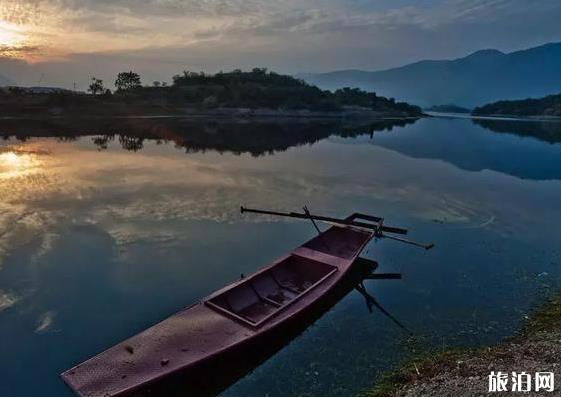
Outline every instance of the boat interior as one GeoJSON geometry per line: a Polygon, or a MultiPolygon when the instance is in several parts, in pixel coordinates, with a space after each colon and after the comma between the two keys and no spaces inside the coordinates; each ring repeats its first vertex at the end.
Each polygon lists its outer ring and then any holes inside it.
{"type": "Polygon", "coordinates": [[[332,227],[305,244],[302,246],[310,249],[341,258],[348,259],[352,258],[371,237],[369,233],[349,228],[337,227],[332,227]]]}
{"type": "Polygon", "coordinates": [[[266,270],[248,278],[244,281],[205,302],[211,308],[251,326],[258,327],[278,312],[304,295],[338,270],[338,267],[293,254],[266,270]]]}
{"type": "MultiPolygon", "coordinates": [[[[221,313],[251,326],[258,327],[281,310],[297,300],[338,270],[336,266],[300,256],[293,253],[267,270],[260,272],[205,302],[208,306],[221,313]]],[[[303,247],[344,259],[350,259],[357,254],[371,237],[369,233],[348,228],[332,227],[308,242],[303,247]]]]}

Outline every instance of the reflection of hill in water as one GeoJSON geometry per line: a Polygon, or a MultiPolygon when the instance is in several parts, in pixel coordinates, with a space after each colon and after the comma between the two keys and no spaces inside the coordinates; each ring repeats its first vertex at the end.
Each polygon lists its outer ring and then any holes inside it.
{"type": "Polygon", "coordinates": [[[353,122],[341,120],[241,120],[235,121],[223,119],[214,121],[172,118],[141,118],[119,119],[92,119],[0,120],[0,137],[15,137],[21,140],[34,137],[55,137],[62,141],[70,141],[80,137],[88,137],[101,150],[108,148],[110,144],[117,143],[124,149],[132,151],[142,150],[145,140],[154,140],[158,142],[173,142],[177,148],[189,153],[212,151],[259,156],[287,150],[292,147],[313,144],[329,137],[361,137],[355,140],[343,140],[346,144],[369,143],[398,152],[408,157],[441,160],[464,170],[473,171],[491,170],[526,179],[544,180],[551,179],[561,180],[561,144],[550,144],[561,141],[561,123],[512,120],[477,120],[450,118],[390,119],[367,122],[353,122]],[[398,133],[384,133],[394,128],[404,126],[398,133]]]}
{"type": "Polygon", "coordinates": [[[199,121],[184,119],[144,118],[132,118],[130,119],[94,119],[0,120],[0,136],[7,137],[13,136],[21,140],[33,137],[56,137],[62,140],[70,140],[82,136],[93,136],[92,141],[101,149],[107,148],[109,143],[117,139],[124,149],[135,151],[142,149],[144,140],[170,141],[189,152],[203,152],[207,150],[215,150],[219,152],[231,152],[236,154],[247,153],[257,156],[286,150],[290,147],[314,143],[333,135],[349,137],[376,131],[389,130],[396,126],[404,126],[415,122],[415,119],[389,119],[363,123],[352,123],[340,120],[314,121],[295,120],[287,121],[240,121],[236,122],[223,120],[215,121],[199,121]]]}
{"type": "Polygon", "coordinates": [[[525,121],[523,120],[506,120],[484,119],[473,119],[474,123],[494,132],[514,134],[516,135],[523,136],[533,137],[540,140],[551,143],[556,143],[561,142],[561,120],[556,121],[532,120],[525,121]]]}
{"type": "Polygon", "coordinates": [[[422,120],[407,128],[400,130],[399,134],[389,134],[383,133],[375,134],[367,141],[375,145],[398,152],[409,157],[416,158],[441,160],[467,171],[491,170],[524,179],[545,180],[561,180],[561,144],[552,144],[536,139],[522,137],[518,135],[533,136],[548,133],[555,134],[555,130],[540,130],[545,126],[534,122],[530,123],[514,121],[506,129],[505,124],[499,124],[508,133],[493,133],[468,119],[452,118],[432,118],[422,120]],[[527,131],[524,134],[515,131],[527,131]]]}

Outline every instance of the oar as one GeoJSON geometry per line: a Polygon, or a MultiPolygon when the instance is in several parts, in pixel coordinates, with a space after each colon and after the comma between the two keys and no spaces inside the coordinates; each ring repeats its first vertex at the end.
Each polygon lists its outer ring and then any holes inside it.
{"type": "Polygon", "coordinates": [[[317,225],[315,221],[311,215],[307,207],[308,206],[304,206],[303,208],[304,212],[306,215],[311,221],[314,227],[318,233],[318,235],[321,235],[322,232],[321,231],[317,225]]]}
{"type": "Polygon", "coordinates": [[[330,250],[330,248],[328,244],[325,241],[323,237],[322,232],[317,225],[315,221],[312,217],[306,205],[305,207],[304,205],[303,209],[306,215],[308,216],[317,232],[320,240],[327,250],[330,250]]]}
{"type": "Polygon", "coordinates": [[[320,232],[314,221],[318,221],[333,225],[345,227],[352,227],[370,231],[370,232],[374,231],[376,237],[381,238],[387,238],[423,248],[428,250],[434,247],[434,244],[424,244],[406,239],[388,235],[382,232],[389,233],[406,234],[408,230],[400,228],[385,226],[383,224],[383,218],[368,216],[368,219],[379,223],[373,224],[345,219],[341,219],[310,214],[306,207],[304,209],[305,213],[303,214],[292,212],[289,213],[265,210],[247,208],[240,206],[241,213],[246,212],[278,216],[312,220],[315,228],[320,232]]]}
{"type": "MultiPolygon", "coordinates": [[[[407,239],[395,236],[388,235],[384,233],[380,232],[376,232],[374,237],[381,238],[386,238],[404,243],[416,246],[428,250],[432,249],[435,245],[434,243],[426,244],[421,243],[417,242],[407,239]]],[[[321,221],[320,221],[334,226],[347,227],[365,230],[371,230],[365,228],[361,226],[357,226],[342,224],[337,222],[327,221],[321,221]]]]}
{"type": "MultiPolygon", "coordinates": [[[[291,213],[247,208],[242,206],[240,207],[241,213],[247,212],[261,214],[303,219],[313,219],[317,221],[328,222],[332,222],[341,225],[360,227],[370,230],[380,231],[398,234],[407,234],[407,230],[402,228],[386,226],[381,227],[377,224],[373,224],[351,220],[302,213],[290,212],[291,213]]],[[[383,218],[375,217],[369,217],[369,218],[378,222],[383,218]]]]}
{"type": "Polygon", "coordinates": [[[426,250],[428,250],[432,249],[435,245],[434,243],[426,244],[421,243],[406,239],[394,236],[392,236],[380,233],[380,234],[375,237],[377,237],[386,238],[397,241],[412,245],[423,248],[426,250]]]}

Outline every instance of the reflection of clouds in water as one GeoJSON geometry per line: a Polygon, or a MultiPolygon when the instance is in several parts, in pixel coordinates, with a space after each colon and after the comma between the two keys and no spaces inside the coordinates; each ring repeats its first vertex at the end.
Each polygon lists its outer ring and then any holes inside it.
{"type": "Polygon", "coordinates": [[[34,331],[36,333],[43,333],[47,332],[51,330],[54,323],[54,319],[56,313],[52,311],[48,311],[40,315],[37,321],[37,326],[34,331]]]}
{"type": "Polygon", "coordinates": [[[428,220],[436,220],[451,224],[461,224],[472,227],[473,225],[480,224],[489,218],[489,214],[486,212],[481,203],[464,201],[446,194],[439,197],[434,206],[424,213],[423,216],[428,220]]]}
{"type": "Polygon", "coordinates": [[[37,211],[30,210],[24,205],[16,205],[4,203],[0,205],[0,268],[7,255],[12,251],[32,242],[37,241],[38,245],[37,252],[31,254],[31,260],[36,260],[50,250],[56,236],[51,230],[56,228],[61,218],[64,218],[64,213],[57,214],[50,211],[37,209],[37,211]]]}
{"type": "Polygon", "coordinates": [[[1,266],[4,258],[9,251],[19,247],[32,240],[32,233],[29,233],[24,223],[26,218],[29,216],[33,216],[33,213],[26,210],[24,206],[5,204],[0,204],[0,266],[1,266]]]}
{"type": "MultiPolygon", "coordinates": [[[[66,222],[77,224],[92,223],[109,232],[120,246],[149,239],[167,245],[171,239],[183,237],[184,224],[172,221],[257,222],[269,221],[286,222],[284,219],[239,215],[239,205],[297,211],[306,204],[315,212],[341,216],[357,210],[384,215],[388,218],[405,216],[426,221],[439,220],[459,226],[480,225],[497,212],[497,198],[517,190],[509,184],[510,192],[498,192],[486,188],[490,181],[509,179],[502,175],[485,175],[460,171],[439,161],[411,159],[389,150],[369,145],[341,145],[330,142],[322,142],[312,147],[295,148],[273,156],[256,159],[248,155],[237,156],[213,153],[187,155],[170,147],[158,147],[148,140],[142,152],[109,151],[99,152],[82,142],[66,143],[41,140],[18,145],[21,150],[45,145],[50,155],[42,158],[42,165],[37,173],[0,182],[0,241],[0,262],[9,250],[37,238],[37,252],[31,256],[37,259],[51,249],[59,227],[66,222]]],[[[489,224],[498,229],[497,222],[489,224]]]]}
{"type": "Polygon", "coordinates": [[[0,181],[5,181],[13,179],[17,179],[31,176],[38,172],[40,172],[42,164],[42,156],[50,154],[47,150],[43,150],[32,146],[15,146],[7,144],[0,147],[0,181]]]}
{"type": "MultiPolygon", "coordinates": [[[[165,157],[161,155],[118,153],[100,153],[77,148],[70,150],[67,143],[59,143],[51,149],[52,155],[39,173],[0,180],[0,197],[3,203],[0,218],[0,262],[11,251],[34,240],[38,241],[36,252],[29,255],[35,260],[49,251],[57,235],[54,230],[65,222],[81,223],[93,222],[109,230],[115,230],[114,236],[118,241],[127,242],[148,237],[138,226],[138,222],[145,220],[150,222],[174,219],[225,221],[232,218],[240,199],[236,192],[243,190],[252,192],[255,181],[228,174],[224,164],[193,160],[183,155],[165,157]],[[115,228],[116,223],[126,225],[115,228]]],[[[176,231],[171,230],[167,235],[172,236],[176,231]]]]}
{"type": "Polygon", "coordinates": [[[482,221],[481,223],[468,226],[464,227],[467,228],[475,228],[473,229],[479,228],[483,228],[488,226],[495,222],[496,218],[494,215],[490,215],[488,219],[482,221]]]}
{"type": "Polygon", "coordinates": [[[36,252],[32,254],[31,261],[36,262],[43,256],[50,252],[53,247],[59,236],[58,234],[45,231],[41,237],[41,241],[38,247],[36,252]]]}
{"type": "Polygon", "coordinates": [[[30,143],[31,144],[18,144],[14,145],[9,143],[5,145],[0,145],[0,154],[9,153],[13,153],[19,155],[50,155],[51,151],[46,148],[42,148],[30,143]]]}
{"type": "Polygon", "coordinates": [[[127,245],[139,243],[144,240],[156,244],[161,247],[168,247],[175,244],[178,240],[187,238],[186,232],[177,229],[165,230],[161,230],[162,228],[155,230],[151,228],[138,228],[138,225],[119,224],[108,228],[108,232],[115,241],[117,245],[122,248],[127,245]]]}
{"type": "Polygon", "coordinates": [[[0,290],[0,312],[9,308],[16,304],[21,298],[15,295],[0,290]]]}
{"type": "MultiPolygon", "coordinates": [[[[170,148],[152,152],[150,143],[140,154],[120,151],[100,152],[69,143],[58,143],[49,149],[50,154],[39,174],[16,178],[11,186],[4,186],[4,201],[23,203],[6,211],[13,219],[0,219],[0,230],[7,227],[15,228],[3,237],[0,231],[0,250],[6,250],[30,239],[34,236],[41,241],[37,252],[31,256],[37,258],[49,251],[56,236],[53,230],[57,222],[72,221],[76,223],[92,222],[108,231],[120,246],[149,238],[156,241],[180,237],[182,226],[163,224],[171,220],[191,221],[196,220],[222,222],[259,222],[272,220],[262,217],[240,217],[239,206],[243,205],[293,210],[309,204],[313,211],[342,215],[353,210],[354,199],[358,198],[377,203],[389,203],[421,214],[429,208],[437,210],[431,217],[468,221],[473,211],[471,207],[449,197],[444,205],[438,204],[441,200],[435,191],[411,182],[409,175],[397,174],[404,181],[394,180],[396,172],[385,167],[370,168],[350,165],[342,167],[349,159],[348,149],[335,144],[319,144],[320,150],[300,149],[257,160],[249,156],[219,155],[215,153],[187,156],[170,148]],[[144,225],[158,221],[157,231],[144,225]],[[306,150],[308,156],[301,156],[299,150],[306,150]],[[37,211],[28,211],[27,206],[37,211]]],[[[363,148],[351,148],[357,164],[371,161],[374,151],[380,163],[394,161],[395,154],[371,147],[363,148]]]]}
{"type": "Polygon", "coordinates": [[[440,206],[434,214],[433,219],[447,223],[456,225],[460,228],[465,229],[470,229],[483,228],[492,225],[496,219],[496,215],[492,213],[486,204],[479,202],[468,202],[444,195],[441,199],[440,206]]]}
{"type": "Polygon", "coordinates": [[[50,174],[40,171],[33,173],[28,173],[19,175],[15,175],[9,178],[0,179],[0,200],[3,202],[17,202],[38,200],[46,196],[51,196],[57,193],[64,193],[66,189],[63,185],[63,181],[58,178],[57,175],[50,174]]]}

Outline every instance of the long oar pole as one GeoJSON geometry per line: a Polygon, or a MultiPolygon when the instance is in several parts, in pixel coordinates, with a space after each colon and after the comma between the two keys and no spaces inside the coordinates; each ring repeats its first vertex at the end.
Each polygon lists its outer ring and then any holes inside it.
{"type": "MultiPolygon", "coordinates": [[[[383,226],[362,222],[336,218],[302,213],[290,212],[291,213],[247,208],[241,206],[241,213],[246,213],[244,212],[286,217],[311,220],[309,219],[325,222],[329,222],[340,225],[352,226],[359,227],[371,230],[387,232],[388,233],[403,234],[407,234],[407,230],[402,228],[383,226]]],[[[371,217],[372,220],[380,221],[383,218],[371,217]]]]}
{"type": "Polygon", "coordinates": [[[321,231],[317,225],[315,221],[311,216],[311,215],[306,205],[305,207],[304,205],[303,209],[306,215],[311,221],[314,227],[318,233],[318,235],[321,235],[322,232],[321,231]]]}
{"type": "Polygon", "coordinates": [[[310,214],[307,208],[304,209],[305,213],[287,212],[282,212],[247,208],[240,206],[241,213],[248,212],[253,213],[302,219],[312,220],[316,229],[315,220],[338,226],[347,226],[370,230],[375,232],[375,237],[382,238],[386,238],[422,248],[428,250],[434,247],[434,244],[425,244],[399,237],[386,234],[384,233],[406,234],[408,230],[400,228],[385,226],[382,224],[383,218],[372,216],[368,216],[368,220],[378,222],[378,224],[374,224],[343,219],[314,215],[310,214]]]}
{"type": "MultiPolygon", "coordinates": [[[[386,238],[404,243],[426,249],[427,251],[435,246],[433,243],[427,244],[425,244],[399,237],[385,234],[381,232],[376,232],[374,237],[381,238],[386,238]]],[[[331,225],[340,225],[336,222],[333,222],[323,221],[324,222],[331,225]]],[[[363,227],[357,226],[353,226],[360,229],[363,227]]]]}
{"type": "Polygon", "coordinates": [[[308,216],[312,223],[318,234],[319,238],[324,246],[329,250],[331,249],[323,237],[322,232],[317,225],[314,219],[309,216],[311,216],[307,206],[304,206],[303,209],[306,215],[308,216]]]}
{"type": "Polygon", "coordinates": [[[405,243],[411,245],[423,248],[426,250],[428,250],[434,247],[434,243],[426,244],[420,243],[410,240],[394,236],[392,236],[384,234],[380,234],[378,237],[386,238],[397,241],[405,243]]]}

